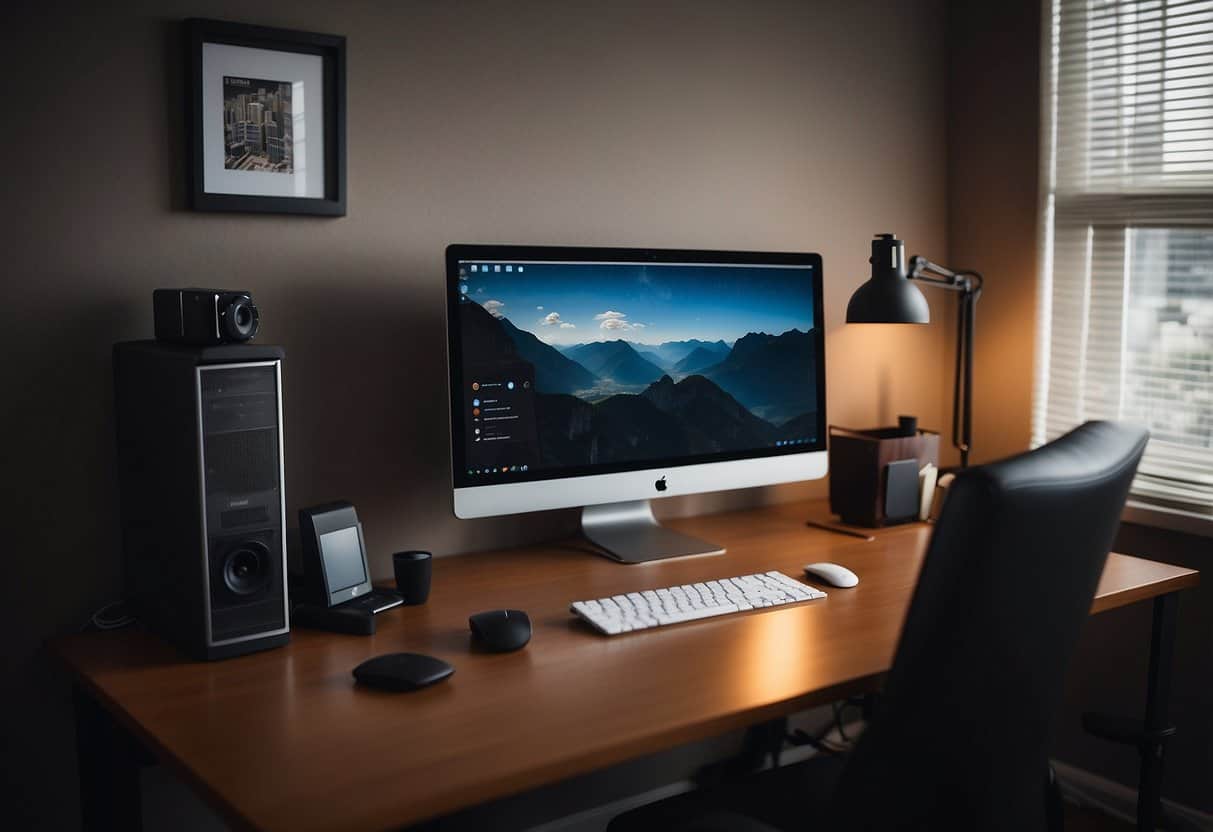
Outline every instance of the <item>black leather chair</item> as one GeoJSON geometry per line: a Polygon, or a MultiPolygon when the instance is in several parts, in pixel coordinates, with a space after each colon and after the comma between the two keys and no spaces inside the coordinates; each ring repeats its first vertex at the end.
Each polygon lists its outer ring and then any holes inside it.
{"type": "Polygon", "coordinates": [[[1045,830],[1049,723],[1059,704],[1065,673],[1115,535],[1128,490],[1148,436],[1143,429],[1110,422],[1091,422],[1032,452],[965,471],[954,481],[926,554],[879,709],[851,753],[844,758],[825,756],[646,806],[615,818],[608,830],[757,830],[1045,830]]]}

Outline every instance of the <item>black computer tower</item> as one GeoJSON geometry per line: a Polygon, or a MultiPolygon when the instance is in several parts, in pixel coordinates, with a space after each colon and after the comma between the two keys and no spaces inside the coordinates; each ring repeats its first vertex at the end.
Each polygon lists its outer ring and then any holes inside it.
{"type": "Polygon", "coordinates": [[[144,624],[199,659],[221,659],[285,644],[289,639],[282,434],[281,348],[261,345],[182,346],[153,341],[116,343],[113,353],[124,565],[127,595],[144,624]]]}

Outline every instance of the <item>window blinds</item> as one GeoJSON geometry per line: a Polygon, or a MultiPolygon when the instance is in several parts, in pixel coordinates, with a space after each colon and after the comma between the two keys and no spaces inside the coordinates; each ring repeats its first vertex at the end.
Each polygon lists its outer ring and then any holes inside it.
{"type": "Polygon", "coordinates": [[[1213,0],[1046,0],[1044,66],[1044,181],[1036,385],[1033,416],[1033,442],[1040,445],[1088,419],[1123,419],[1146,425],[1152,436],[1133,488],[1133,495],[1162,509],[1213,516],[1213,0]]]}

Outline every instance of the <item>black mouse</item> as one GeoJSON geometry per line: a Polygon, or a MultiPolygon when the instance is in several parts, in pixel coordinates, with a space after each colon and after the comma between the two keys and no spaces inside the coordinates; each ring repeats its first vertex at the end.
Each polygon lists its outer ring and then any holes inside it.
{"type": "Polygon", "coordinates": [[[469,617],[469,625],[476,643],[488,650],[495,652],[506,652],[519,649],[529,642],[532,632],[531,623],[527,614],[520,610],[493,610],[475,614],[469,617]]]}
{"type": "Polygon", "coordinates": [[[359,683],[372,687],[395,691],[407,691],[416,690],[447,678],[454,673],[454,668],[442,660],[426,655],[410,653],[393,653],[375,657],[364,662],[354,669],[353,675],[359,683]]]}

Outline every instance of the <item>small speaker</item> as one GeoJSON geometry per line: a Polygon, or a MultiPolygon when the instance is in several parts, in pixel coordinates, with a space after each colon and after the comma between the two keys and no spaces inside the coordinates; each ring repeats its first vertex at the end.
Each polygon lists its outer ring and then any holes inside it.
{"type": "Polygon", "coordinates": [[[113,355],[125,579],[129,599],[145,624],[199,659],[220,659],[285,644],[289,639],[282,446],[281,349],[268,346],[234,345],[195,347],[140,340],[115,345],[113,355]]]}

